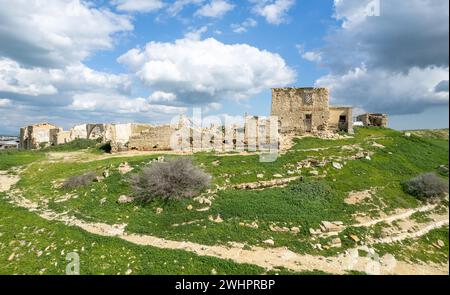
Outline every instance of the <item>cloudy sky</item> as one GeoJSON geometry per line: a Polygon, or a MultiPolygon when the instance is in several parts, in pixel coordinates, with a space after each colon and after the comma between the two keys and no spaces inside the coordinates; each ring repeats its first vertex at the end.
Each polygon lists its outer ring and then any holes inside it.
{"type": "Polygon", "coordinates": [[[48,121],[68,128],[80,122],[167,122],[178,113],[190,114],[192,107],[201,107],[206,115],[268,115],[270,111],[270,87],[313,86],[330,87],[332,104],[355,106],[356,111],[387,112],[391,117],[390,126],[397,129],[448,127],[449,77],[449,0],[287,0],[88,0],[0,0],[0,134],[17,134],[19,127],[35,122],[48,121]]]}

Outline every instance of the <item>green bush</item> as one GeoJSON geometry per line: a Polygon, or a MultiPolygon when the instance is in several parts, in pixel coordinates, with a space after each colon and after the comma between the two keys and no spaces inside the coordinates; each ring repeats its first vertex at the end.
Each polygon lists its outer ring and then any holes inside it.
{"type": "Polygon", "coordinates": [[[64,182],[62,186],[64,188],[69,189],[86,186],[92,183],[96,178],[96,174],[93,172],[89,172],[81,175],[73,176],[64,181],[64,182]]]}
{"type": "Polygon", "coordinates": [[[140,174],[136,174],[131,177],[131,183],[135,198],[144,202],[148,202],[156,198],[160,198],[164,200],[175,199],[191,198],[197,195],[203,190],[207,188],[210,184],[211,176],[206,173],[194,165],[190,159],[186,158],[178,158],[160,163],[153,163],[151,166],[144,168],[140,174]]]}
{"type": "Polygon", "coordinates": [[[403,183],[403,188],[405,192],[416,197],[420,199],[428,199],[442,196],[449,191],[448,183],[434,173],[425,173],[427,174],[422,174],[403,183]]]}
{"type": "Polygon", "coordinates": [[[100,140],[84,139],[79,138],[74,140],[67,143],[62,144],[53,146],[46,148],[46,150],[53,151],[73,151],[96,147],[99,144],[100,140]]]}

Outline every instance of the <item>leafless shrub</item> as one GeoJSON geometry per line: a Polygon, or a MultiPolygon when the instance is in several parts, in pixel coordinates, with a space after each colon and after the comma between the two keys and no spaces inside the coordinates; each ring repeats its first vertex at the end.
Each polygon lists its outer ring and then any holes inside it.
{"type": "Polygon", "coordinates": [[[160,163],[154,163],[150,166],[143,169],[141,173],[133,175],[130,182],[136,199],[148,202],[155,198],[160,198],[165,200],[172,199],[176,199],[191,198],[197,195],[203,190],[209,186],[210,182],[211,176],[195,166],[189,158],[179,158],[160,163]]]}
{"type": "Polygon", "coordinates": [[[64,181],[62,185],[62,188],[70,189],[80,187],[86,186],[92,183],[96,178],[96,174],[93,172],[89,172],[81,175],[73,176],[64,181]]]}
{"type": "Polygon", "coordinates": [[[427,173],[418,176],[407,181],[403,183],[403,187],[404,191],[411,195],[415,196],[421,199],[429,199],[442,196],[449,191],[449,187],[448,183],[434,173],[427,173]]]}

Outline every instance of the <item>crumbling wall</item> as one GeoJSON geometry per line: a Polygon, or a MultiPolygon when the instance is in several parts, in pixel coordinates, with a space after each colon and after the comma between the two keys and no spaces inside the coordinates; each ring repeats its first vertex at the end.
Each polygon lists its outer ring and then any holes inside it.
{"type": "Polygon", "coordinates": [[[278,117],[281,133],[297,133],[314,132],[327,129],[329,118],[329,103],[328,90],[325,88],[274,88],[272,91],[272,104],[271,115],[278,117]]]}
{"type": "Polygon", "coordinates": [[[20,129],[20,149],[38,149],[42,147],[51,145],[56,143],[56,139],[55,134],[63,129],[48,123],[39,123],[37,124],[31,125],[24,127],[20,129]]]}
{"type": "Polygon", "coordinates": [[[364,126],[372,126],[387,127],[388,122],[388,118],[387,114],[386,114],[367,113],[357,116],[357,121],[362,121],[364,126]]]}
{"type": "Polygon", "coordinates": [[[328,126],[329,130],[336,131],[345,131],[351,133],[353,132],[352,111],[352,107],[343,107],[331,106],[330,109],[330,115],[329,122],[328,126]]]}
{"type": "MultiPolygon", "coordinates": [[[[171,150],[170,140],[171,136],[176,130],[173,126],[169,125],[162,125],[160,126],[148,126],[137,134],[135,134],[129,137],[128,148],[130,150],[150,151],[153,150],[171,150]]],[[[139,131],[141,126],[136,126],[135,131],[139,131]]]]}

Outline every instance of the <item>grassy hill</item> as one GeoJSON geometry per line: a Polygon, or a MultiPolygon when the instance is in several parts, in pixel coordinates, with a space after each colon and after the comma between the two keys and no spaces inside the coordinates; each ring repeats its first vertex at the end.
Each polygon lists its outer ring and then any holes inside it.
{"type": "MultiPolygon", "coordinates": [[[[83,273],[126,273],[130,269],[135,273],[159,274],[164,273],[263,273],[269,270],[250,264],[242,264],[218,258],[197,255],[186,251],[139,246],[111,237],[100,237],[57,221],[45,221],[32,212],[17,207],[17,197],[24,198],[42,209],[64,216],[70,216],[85,223],[125,224],[125,233],[152,236],[169,240],[197,243],[203,245],[228,247],[238,243],[243,249],[284,247],[295,253],[327,257],[335,257],[350,249],[368,245],[383,254],[390,253],[398,260],[443,263],[448,262],[448,228],[445,224],[416,238],[406,238],[402,241],[409,247],[401,247],[395,243],[376,243],[387,235],[400,236],[405,230],[412,233],[440,220],[442,214],[448,213],[448,200],[442,200],[431,209],[410,216],[405,213],[427,205],[402,191],[402,182],[425,172],[438,172],[441,165],[448,167],[449,141],[444,131],[410,131],[411,135],[384,128],[358,128],[351,139],[329,140],[310,137],[296,139],[293,147],[270,163],[260,162],[257,154],[244,155],[204,153],[191,155],[195,163],[211,174],[213,187],[199,198],[192,200],[117,204],[119,196],[132,194],[128,178],[162,155],[149,153],[109,155],[102,153],[95,144],[84,142],[37,151],[0,152],[0,169],[20,174],[20,179],[13,190],[0,193],[0,248],[0,273],[64,273],[64,252],[76,250],[89,259],[83,273]],[[64,189],[59,185],[69,177],[93,171],[100,177],[107,169],[108,177],[76,189],[64,189]],[[313,233],[321,228],[324,221],[337,222],[342,228],[331,235],[313,233]],[[406,217],[390,222],[370,222],[404,212],[406,217]],[[134,170],[125,174],[120,173],[119,166],[125,162],[134,170]],[[438,247],[432,246],[441,240],[445,245],[438,247]],[[363,197],[351,199],[352,194],[363,197]],[[336,246],[336,238],[340,239],[340,245],[336,246]],[[55,245],[45,251],[48,244],[55,245]],[[247,186],[256,189],[241,189],[247,186]]],[[[448,182],[448,173],[440,176],[448,182]]],[[[180,155],[166,154],[165,159],[180,155]]],[[[284,272],[281,264],[278,272],[284,272]]]]}

